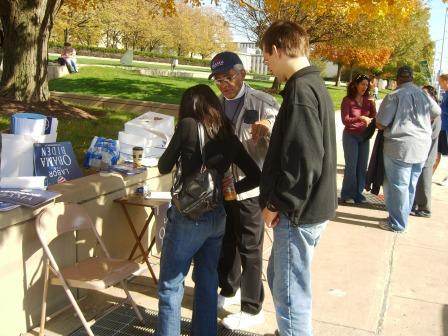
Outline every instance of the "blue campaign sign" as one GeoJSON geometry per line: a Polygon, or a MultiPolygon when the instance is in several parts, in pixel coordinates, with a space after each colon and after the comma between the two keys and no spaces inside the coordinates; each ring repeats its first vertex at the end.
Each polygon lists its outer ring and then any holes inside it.
{"type": "Polygon", "coordinates": [[[48,179],[48,185],[60,183],[81,177],[82,175],[80,168],[75,156],[72,146],[70,142],[56,142],[52,143],[34,143],[34,176],[46,176],[48,179]]]}

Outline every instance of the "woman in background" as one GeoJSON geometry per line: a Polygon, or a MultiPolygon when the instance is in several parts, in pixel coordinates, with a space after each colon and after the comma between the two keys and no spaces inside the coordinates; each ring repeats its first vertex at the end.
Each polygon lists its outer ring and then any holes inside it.
{"type": "MultiPolygon", "coordinates": [[[[194,263],[193,278],[195,284],[191,335],[198,336],[212,336],[217,334],[217,295],[218,279],[217,266],[225,227],[226,217],[223,203],[194,220],[184,216],[172,205],[167,214],[168,221],[161,254],[159,287],[159,311],[157,329],[157,336],[180,336],[181,304],[184,292],[184,281],[193,259],[194,263]]],[[[237,193],[244,192],[258,186],[260,177],[260,169],[247,153],[233,131],[225,116],[219,99],[207,85],[197,85],[186,90],[181,99],[179,119],[175,132],[166,150],[159,161],[158,167],[161,174],[170,173],[180,156],[182,169],[181,180],[197,171],[203,165],[198,135],[198,123],[202,124],[205,130],[203,151],[206,166],[217,170],[222,178],[233,162],[244,172],[246,177],[234,184],[237,193]]]]}
{"type": "Polygon", "coordinates": [[[369,93],[370,81],[368,76],[361,74],[350,82],[347,88],[347,96],[344,97],[341,106],[341,115],[342,121],[345,126],[343,133],[343,144],[345,163],[345,168],[341,194],[341,200],[345,203],[351,204],[358,203],[366,203],[366,198],[362,195],[365,185],[366,172],[369,152],[369,140],[364,138],[363,133],[376,115],[376,109],[374,100],[369,99],[369,93]]]}
{"type": "MultiPolygon", "coordinates": [[[[441,130],[439,134],[438,145],[438,152],[436,160],[433,169],[433,174],[438,166],[440,162],[442,155],[447,157],[448,153],[448,70],[443,70],[438,79],[441,90],[443,90],[441,106],[442,111],[441,118],[441,130]]],[[[448,176],[446,176],[440,184],[444,186],[448,186],[448,176]]]]}
{"type": "MultiPolygon", "coordinates": [[[[432,140],[430,150],[428,156],[418,180],[413,207],[410,214],[421,217],[431,217],[431,199],[432,183],[433,167],[436,160],[438,149],[438,140],[441,127],[441,117],[439,116],[432,121],[432,134],[431,138],[432,140]]],[[[427,85],[422,88],[434,101],[438,103],[438,101],[434,87],[427,85]]]]}

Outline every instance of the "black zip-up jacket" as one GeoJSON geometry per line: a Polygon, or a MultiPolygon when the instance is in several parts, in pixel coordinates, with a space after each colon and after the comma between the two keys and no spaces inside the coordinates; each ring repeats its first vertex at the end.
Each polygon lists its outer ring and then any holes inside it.
{"type": "Polygon", "coordinates": [[[334,217],[337,206],[336,162],[335,114],[332,101],[317,68],[313,66],[308,66],[298,71],[289,78],[282,93],[283,101],[274,125],[266,158],[263,166],[260,189],[260,202],[263,209],[268,202],[280,212],[288,214],[293,224],[319,223],[334,217]]]}

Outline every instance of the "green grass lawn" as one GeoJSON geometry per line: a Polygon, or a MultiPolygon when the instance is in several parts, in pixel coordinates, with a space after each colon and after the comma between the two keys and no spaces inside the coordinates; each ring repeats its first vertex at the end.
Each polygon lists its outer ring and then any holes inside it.
{"type": "MultiPolygon", "coordinates": [[[[102,136],[107,138],[118,139],[118,132],[124,130],[124,123],[132,119],[137,117],[140,113],[90,108],[82,106],[76,106],[96,116],[98,120],[72,119],[65,118],[59,120],[57,141],[70,141],[72,145],[79,164],[82,167],[85,153],[89,146],[94,136],[102,136]]],[[[0,114],[0,129],[6,129],[10,127],[10,117],[0,114]]],[[[91,172],[84,170],[85,174],[91,172]]]]}
{"type": "MultiPolygon", "coordinates": [[[[122,67],[124,66],[120,63],[120,59],[103,59],[95,57],[77,56],[77,64],[92,65],[100,65],[117,66],[122,67]]],[[[133,64],[130,66],[125,66],[130,69],[135,68],[159,69],[166,70],[170,70],[171,68],[170,64],[166,63],[152,63],[137,61],[133,61],[133,64]]],[[[182,65],[177,65],[176,70],[196,71],[203,72],[210,72],[210,69],[207,67],[194,66],[182,65]]],[[[53,54],[49,56],[49,61],[56,61],[59,56],[53,54]]]]}
{"type": "MultiPolygon", "coordinates": [[[[179,104],[183,92],[187,88],[200,83],[208,84],[218,94],[218,88],[210,81],[206,79],[143,76],[134,71],[124,69],[116,67],[100,67],[90,66],[81,68],[79,73],[50,81],[49,85],[50,90],[90,95],[159,102],[166,103],[179,104]]],[[[123,130],[125,122],[136,117],[139,114],[122,111],[104,110],[77,106],[97,116],[98,120],[68,119],[59,120],[58,133],[58,141],[70,141],[81,165],[83,161],[84,155],[94,135],[117,139],[119,131],[123,130]]],[[[346,87],[327,86],[333,101],[335,109],[339,110],[341,99],[346,95],[346,87]]],[[[268,81],[254,80],[247,80],[249,84],[256,89],[265,90],[270,88],[272,83],[268,81]]],[[[9,129],[9,117],[0,114],[0,129],[9,129]]],[[[275,95],[276,99],[281,103],[281,95],[275,95]]],[[[380,91],[382,98],[388,91],[380,91]]]]}
{"type": "MultiPolygon", "coordinates": [[[[50,90],[90,95],[149,101],[175,104],[179,104],[181,96],[185,89],[197,84],[208,84],[218,94],[219,90],[210,80],[198,78],[158,77],[140,75],[137,72],[120,68],[108,67],[100,67],[91,66],[82,68],[79,73],[53,80],[49,82],[50,90]]],[[[345,87],[327,86],[333,101],[335,109],[339,109],[342,99],[346,93],[345,87]]],[[[272,85],[270,81],[252,80],[246,80],[253,88],[263,90],[269,89],[272,85]]],[[[281,95],[275,95],[276,99],[281,103],[281,95]]]]}

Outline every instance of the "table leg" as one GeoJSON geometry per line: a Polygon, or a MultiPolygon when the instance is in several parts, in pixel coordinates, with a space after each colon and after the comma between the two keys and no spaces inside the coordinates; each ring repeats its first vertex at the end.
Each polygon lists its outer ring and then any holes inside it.
{"type": "Polygon", "coordinates": [[[151,265],[150,264],[147,256],[146,255],[145,250],[142,245],[130,216],[125,205],[121,203],[120,203],[122,207],[126,217],[129,225],[136,241],[136,243],[141,252],[145,262],[153,278],[155,284],[159,283],[158,282],[154,272],[151,265]]]}
{"type": "MultiPolygon", "coordinates": [[[[151,221],[154,216],[154,211],[151,207],[151,213],[145,223],[139,236],[138,237],[138,241],[142,241],[141,240],[147,229],[151,221]]],[[[138,243],[136,242],[133,247],[133,248],[129,257],[129,259],[130,261],[133,257],[136,250],[138,246],[138,243]]]]}

